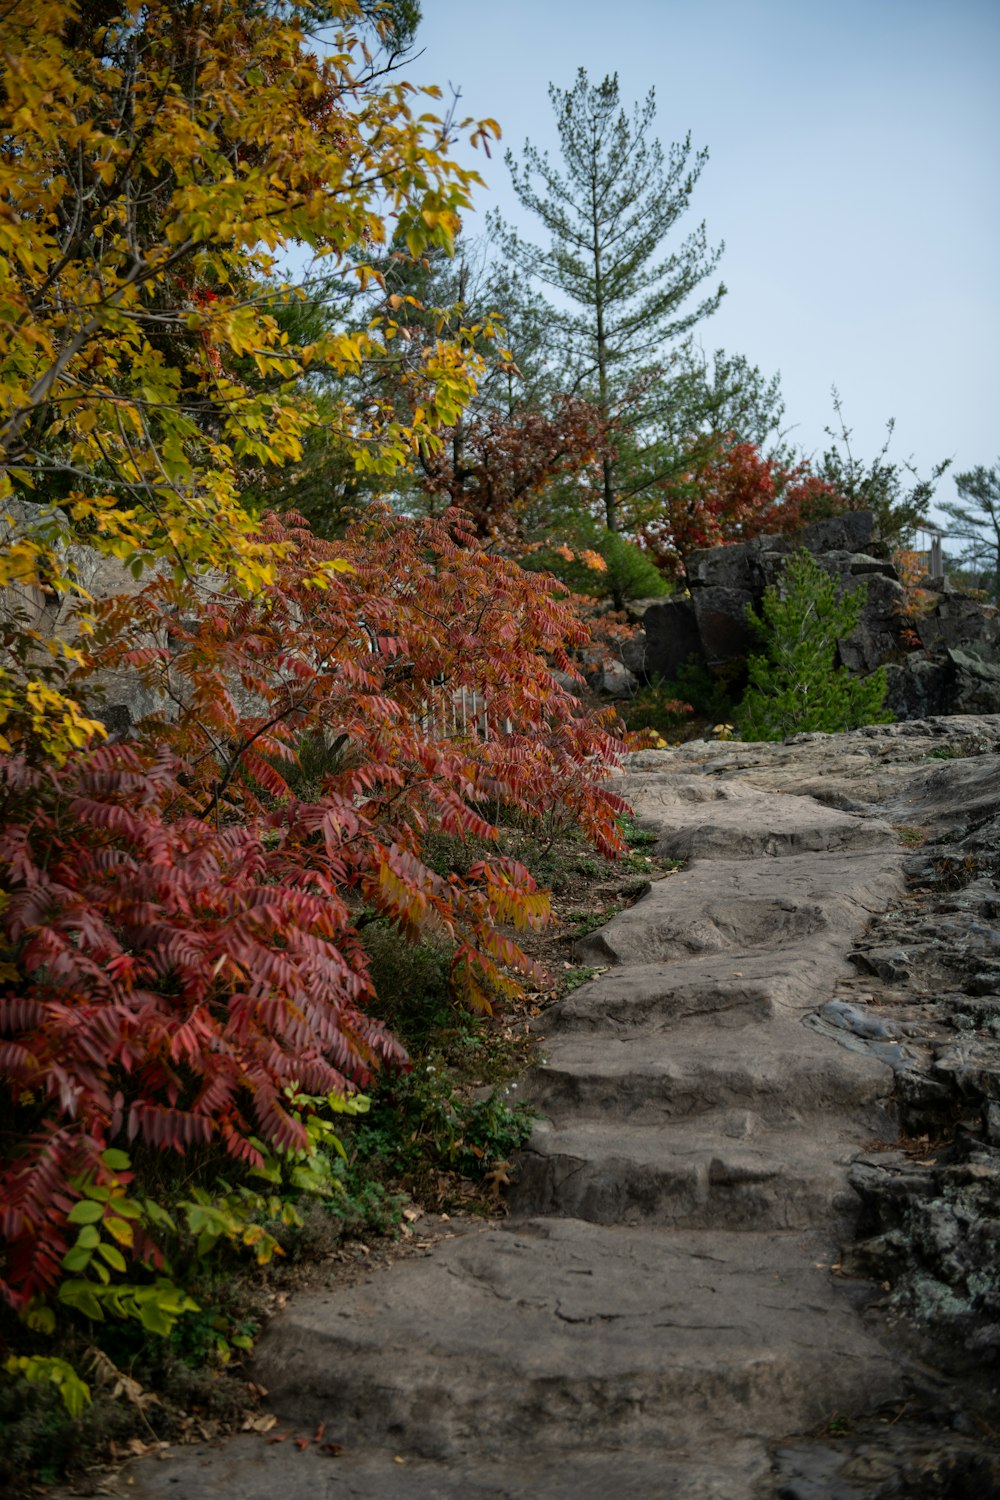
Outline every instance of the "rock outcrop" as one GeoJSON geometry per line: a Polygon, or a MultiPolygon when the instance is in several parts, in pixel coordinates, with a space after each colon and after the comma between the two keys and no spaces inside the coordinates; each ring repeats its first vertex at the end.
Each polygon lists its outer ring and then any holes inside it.
{"type": "Polygon", "coordinates": [[[687,559],[689,597],[643,601],[637,613],[641,628],[631,645],[628,666],[649,680],[657,675],[670,682],[691,656],[713,669],[733,670],[757,645],[745,618],[748,605],[759,611],[765,588],[777,582],[790,552],[805,547],[846,591],[865,583],[867,598],[857,630],[839,644],[839,662],[861,676],[887,664],[890,682],[887,704],[899,720],[947,714],[982,714],[1000,711],[1000,609],[947,589],[925,590],[924,605],[916,616],[907,612],[905,591],[886,549],[876,540],[871,513],[853,512],[814,524],[794,534],[759,537],[743,544],[696,552],[687,559]]]}
{"type": "Polygon", "coordinates": [[[663,852],[688,862],[580,945],[580,959],[606,970],[544,1016],[544,1061],[524,1084],[542,1116],[522,1160],[506,1222],[467,1230],[364,1280],[297,1296],[263,1337],[254,1371],[282,1420],[303,1431],[320,1422],[342,1452],[335,1461],[249,1440],[133,1468],[127,1492],[140,1500],[178,1493],[197,1498],[349,1496],[653,1500],[859,1500],[1000,1493],[1000,1468],[981,1438],[996,1374],[975,1376],[997,1351],[998,1130],[1000,735],[1000,717],[942,719],[764,745],[698,743],[633,757],[622,788],[663,852]]]}

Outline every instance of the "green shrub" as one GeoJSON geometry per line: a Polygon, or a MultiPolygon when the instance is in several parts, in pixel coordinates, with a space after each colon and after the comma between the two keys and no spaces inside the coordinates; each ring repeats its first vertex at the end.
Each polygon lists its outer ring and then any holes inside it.
{"type": "Polygon", "coordinates": [[[449,989],[451,951],[442,944],[410,943],[392,924],[378,919],[363,927],[361,934],[377,999],[373,1008],[380,1019],[385,1021],[411,1054],[419,1053],[440,1029],[456,1024],[457,1010],[449,989]]]}
{"type": "Polygon", "coordinates": [[[532,555],[523,563],[527,569],[551,572],[576,593],[595,598],[613,598],[625,601],[633,599],[661,596],[670,592],[670,585],[647,553],[634,543],[614,532],[603,531],[600,535],[581,539],[575,544],[596,552],[605,561],[606,571],[599,571],[578,560],[568,560],[551,548],[532,555]]]}
{"type": "Polygon", "coordinates": [[[778,740],[799,732],[838,732],[871,723],[891,722],[892,715],[883,710],[887,681],[883,667],[863,678],[855,677],[843,666],[835,666],[838,640],[848,637],[856,629],[868,592],[865,584],[841,596],[836,582],[806,551],[799,551],[787,561],[778,584],[766,589],[760,618],[748,607],[746,616],[764,650],[748,659],[748,689],[737,711],[737,721],[744,740],[778,740]]]}
{"type": "Polygon", "coordinates": [[[456,1173],[471,1181],[483,1180],[493,1166],[508,1160],[528,1139],[534,1116],[527,1106],[506,1104],[502,1091],[494,1089],[484,1098],[456,1088],[453,1073],[437,1053],[432,1061],[424,1061],[410,1074],[384,1079],[374,1092],[372,1114],[354,1129],[348,1180],[353,1172],[366,1182],[379,1172],[426,1202],[438,1196],[435,1181],[440,1173],[456,1173]]]}

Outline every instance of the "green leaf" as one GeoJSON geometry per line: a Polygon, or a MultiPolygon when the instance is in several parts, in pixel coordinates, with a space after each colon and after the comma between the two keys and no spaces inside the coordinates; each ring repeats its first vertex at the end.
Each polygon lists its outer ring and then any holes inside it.
{"type": "MultiPolygon", "coordinates": [[[[104,1165],[114,1172],[126,1171],[131,1167],[130,1158],[126,1152],[110,1147],[101,1154],[101,1159],[104,1165]]],[[[140,574],[142,569],[140,564],[140,574]]]]}
{"type": "Polygon", "coordinates": [[[116,1197],[111,1200],[111,1205],[115,1213],[126,1219],[137,1220],[142,1218],[143,1214],[142,1206],[134,1200],[122,1197],[116,1197]]]}
{"type": "Polygon", "coordinates": [[[176,1318],[167,1313],[159,1303],[149,1302],[139,1305],[139,1319],[144,1329],[152,1333],[165,1337],[169,1336],[175,1322],[176,1318]]]}
{"type": "Polygon", "coordinates": [[[32,1383],[48,1382],[58,1389],[64,1405],[70,1416],[75,1419],[81,1415],[84,1408],[92,1400],[89,1388],[80,1378],[71,1365],[58,1357],[38,1356],[12,1356],[6,1360],[4,1367],[10,1374],[19,1374],[32,1383]]]}
{"type": "Polygon", "coordinates": [[[83,1271],[89,1266],[93,1252],[85,1247],[75,1246],[66,1252],[62,1258],[61,1264],[64,1269],[72,1273],[77,1273],[83,1271]]]}
{"type": "Polygon", "coordinates": [[[124,1219],[110,1216],[105,1219],[103,1227],[118,1243],[131,1247],[134,1240],[132,1225],[124,1219]]]}
{"type": "Polygon", "coordinates": [[[102,1204],[89,1198],[76,1202],[67,1217],[68,1223],[84,1225],[96,1223],[103,1218],[104,1208],[102,1204]]]}
{"type": "Polygon", "coordinates": [[[103,1241],[98,1247],[98,1253],[113,1270],[123,1273],[126,1269],[126,1261],[120,1250],[116,1246],[103,1241]]]}
{"type": "Polygon", "coordinates": [[[274,1157],[267,1157],[261,1164],[250,1169],[250,1175],[261,1178],[272,1183],[281,1183],[281,1166],[274,1157]]]}
{"type": "Polygon", "coordinates": [[[50,1307],[43,1305],[29,1307],[23,1315],[23,1320],[27,1326],[34,1331],[49,1335],[55,1332],[56,1320],[54,1312],[50,1307]]]}
{"type": "Polygon", "coordinates": [[[76,1242],[76,1247],[90,1251],[98,1247],[100,1241],[100,1233],[95,1224],[86,1224],[79,1232],[76,1242]]]}
{"type": "Polygon", "coordinates": [[[103,1321],[103,1312],[92,1283],[82,1280],[64,1281],[59,1287],[57,1295],[60,1302],[80,1312],[86,1317],[95,1321],[103,1321]]]}
{"type": "Polygon", "coordinates": [[[154,1200],[146,1199],[143,1202],[143,1208],[150,1222],[160,1228],[165,1228],[176,1234],[176,1224],[170,1213],[154,1200]]]}

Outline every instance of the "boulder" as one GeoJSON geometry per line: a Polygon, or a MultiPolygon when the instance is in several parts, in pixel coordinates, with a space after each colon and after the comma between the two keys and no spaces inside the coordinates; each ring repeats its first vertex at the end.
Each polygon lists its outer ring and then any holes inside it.
{"type": "Polygon", "coordinates": [[[913,623],[924,649],[963,647],[984,647],[992,654],[1000,654],[1000,608],[980,601],[966,594],[943,589],[935,593],[933,607],[913,623]]]}
{"type": "Polygon", "coordinates": [[[628,669],[639,677],[643,676],[646,672],[648,652],[648,639],[644,629],[638,629],[630,638],[622,642],[620,649],[622,662],[628,669]]]}
{"type": "Polygon", "coordinates": [[[639,686],[638,677],[621,662],[612,661],[606,663],[596,672],[590,675],[587,680],[592,689],[613,698],[626,698],[634,696],[639,686]]]}
{"type": "Polygon", "coordinates": [[[887,704],[897,719],[904,720],[940,715],[1000,713],[1000,658],[987,654],[982,646],[913,652],[901,662],[888,664],[887,671],[889,682],[887,704]]]}
{"type": "Polygon", "coordinates": [[[778,582],[790,554],[804,546],[847,592],[864,583],[868,591],[859,626],[852,636],[840,643],[841,662],[853,671],[866,674],[899,652],[905,594],[895,568],[872,540],[873,520],[867,513],[853,513],[818,523],[790,536],[756,538],[744,544],[695,552],[686,562],[698,635],[698,651],[713,668],[747,655],[756,643],[745,614],[748,605],[759,611],[765,590],[778,582]]]}
{"type": "Polygon", "coordinates": [[[918,651],[895,663],[889,663],[886,668],[888,683],[886,706],[898,721],[921,720],[944,714],[948,700],[948,672],[946,663],[928,653],[918,651]]]}
{"type": "Polygon", "coordinates": [[[755,644],[755,638],[746,617],[747,607],[757,602],[753,593],[748,589],[720,586],[692,588],[692,601],[702,655],[709,666],[717,666],[734,659],[746,656],[755,644]]]}
{"type": "MultiPolygon", "coordinates": [[[[701,638],[691,599],[683,598],[652,601],[643,613],[644,655],[642,671],[649,679],[658,676],[667,681],[673,680],[681,666],[693,655],[701,655],[701,638]]],[[[634,670],[640,670],[629,660],[628,665],[634,670]]]]}
{"type": "Polygon", "coordinates": [[[990,714],[1000,712],[1000,658],[987,659],[979,650],[954,647],[944,653],[952,672],[950,700],[948,712],[955,714],[990,714]]]}

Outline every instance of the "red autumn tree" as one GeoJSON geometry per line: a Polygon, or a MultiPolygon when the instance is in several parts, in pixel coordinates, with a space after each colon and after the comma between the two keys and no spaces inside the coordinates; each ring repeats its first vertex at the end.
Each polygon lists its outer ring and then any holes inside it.
{"type": "Polygon", "coordinates": [[[442,448],[422,458],[424,492],[433,497],[445,497],[447,503],[463,508],[472,518],[479,536],[518,537],[525,503],[544,489],[572,478],[594,464],[604,447],[603,422],[595,405],[579,397],[561,393],[547,410],[525,406],[507,412],[497,407],[476,411],[445,434],[442,448]]]}
{"type": "Polygon", "coordinates": [[[683,560],[694,550],[734,544],[765,534],[793,531],[824,514],[831,514],[845,505],[832,486],[811,473],[804,462],[789,468],[762,454],[754,443],[728,441],[719,446],[710,460],[661,486],[661,499],[656,515],[641,528],[640,537],[663,571],[675,577],[683,572],[683,560]]]}
{"type": "Polygon", "coordinates": [[[476,1008],[517,990],[516,974],[542,978],[511,933],[545,922],[549,903],[522,865],[502,858],[480,860],[465,877],[438,874],[424,858],[425,839],[435,831],[497,838],[490,810],[500,805],[572,819],[606,852],[621,847],[616,819],[625,806],[604,782],[621,746],[553,681],[549,661],[569,669],[568,651],[586,643],[587,633],[553,583],[483,551],[460,514],[415,522],[378,510],[336,547],[268,516],[257,539],[275,559],[274,585],[254,597],[221,580],[212,588],[164,577],[101,607],[88,670],[129,669],[160,699],[129,742],[78,752],[61,765],[31,766],[22,755],[0,757],[0,883],[8,894],[0,916],[5,978],[0,999],[0,1063],[19,1128],[0,1165],[0,1233],[6,1243],[3,1294],[22,1309],[57,1283],[83,1181],[107,1178],[103,1152],[135,1141],[152,1150],[216,1149],[245,1164],[307,1144],[306,1117],[295,1095],[345,1094],[366,1085],[378,1067],[406,1063],[399,1045],[366,1011],[372,988],[356,926],[364,911],[379,913],[405,932],[451,938],[455,992],[476,1008]],[[302,741],[319,737],[338,752],[321,786],[302,798],[290,778],[302,741]]]}

